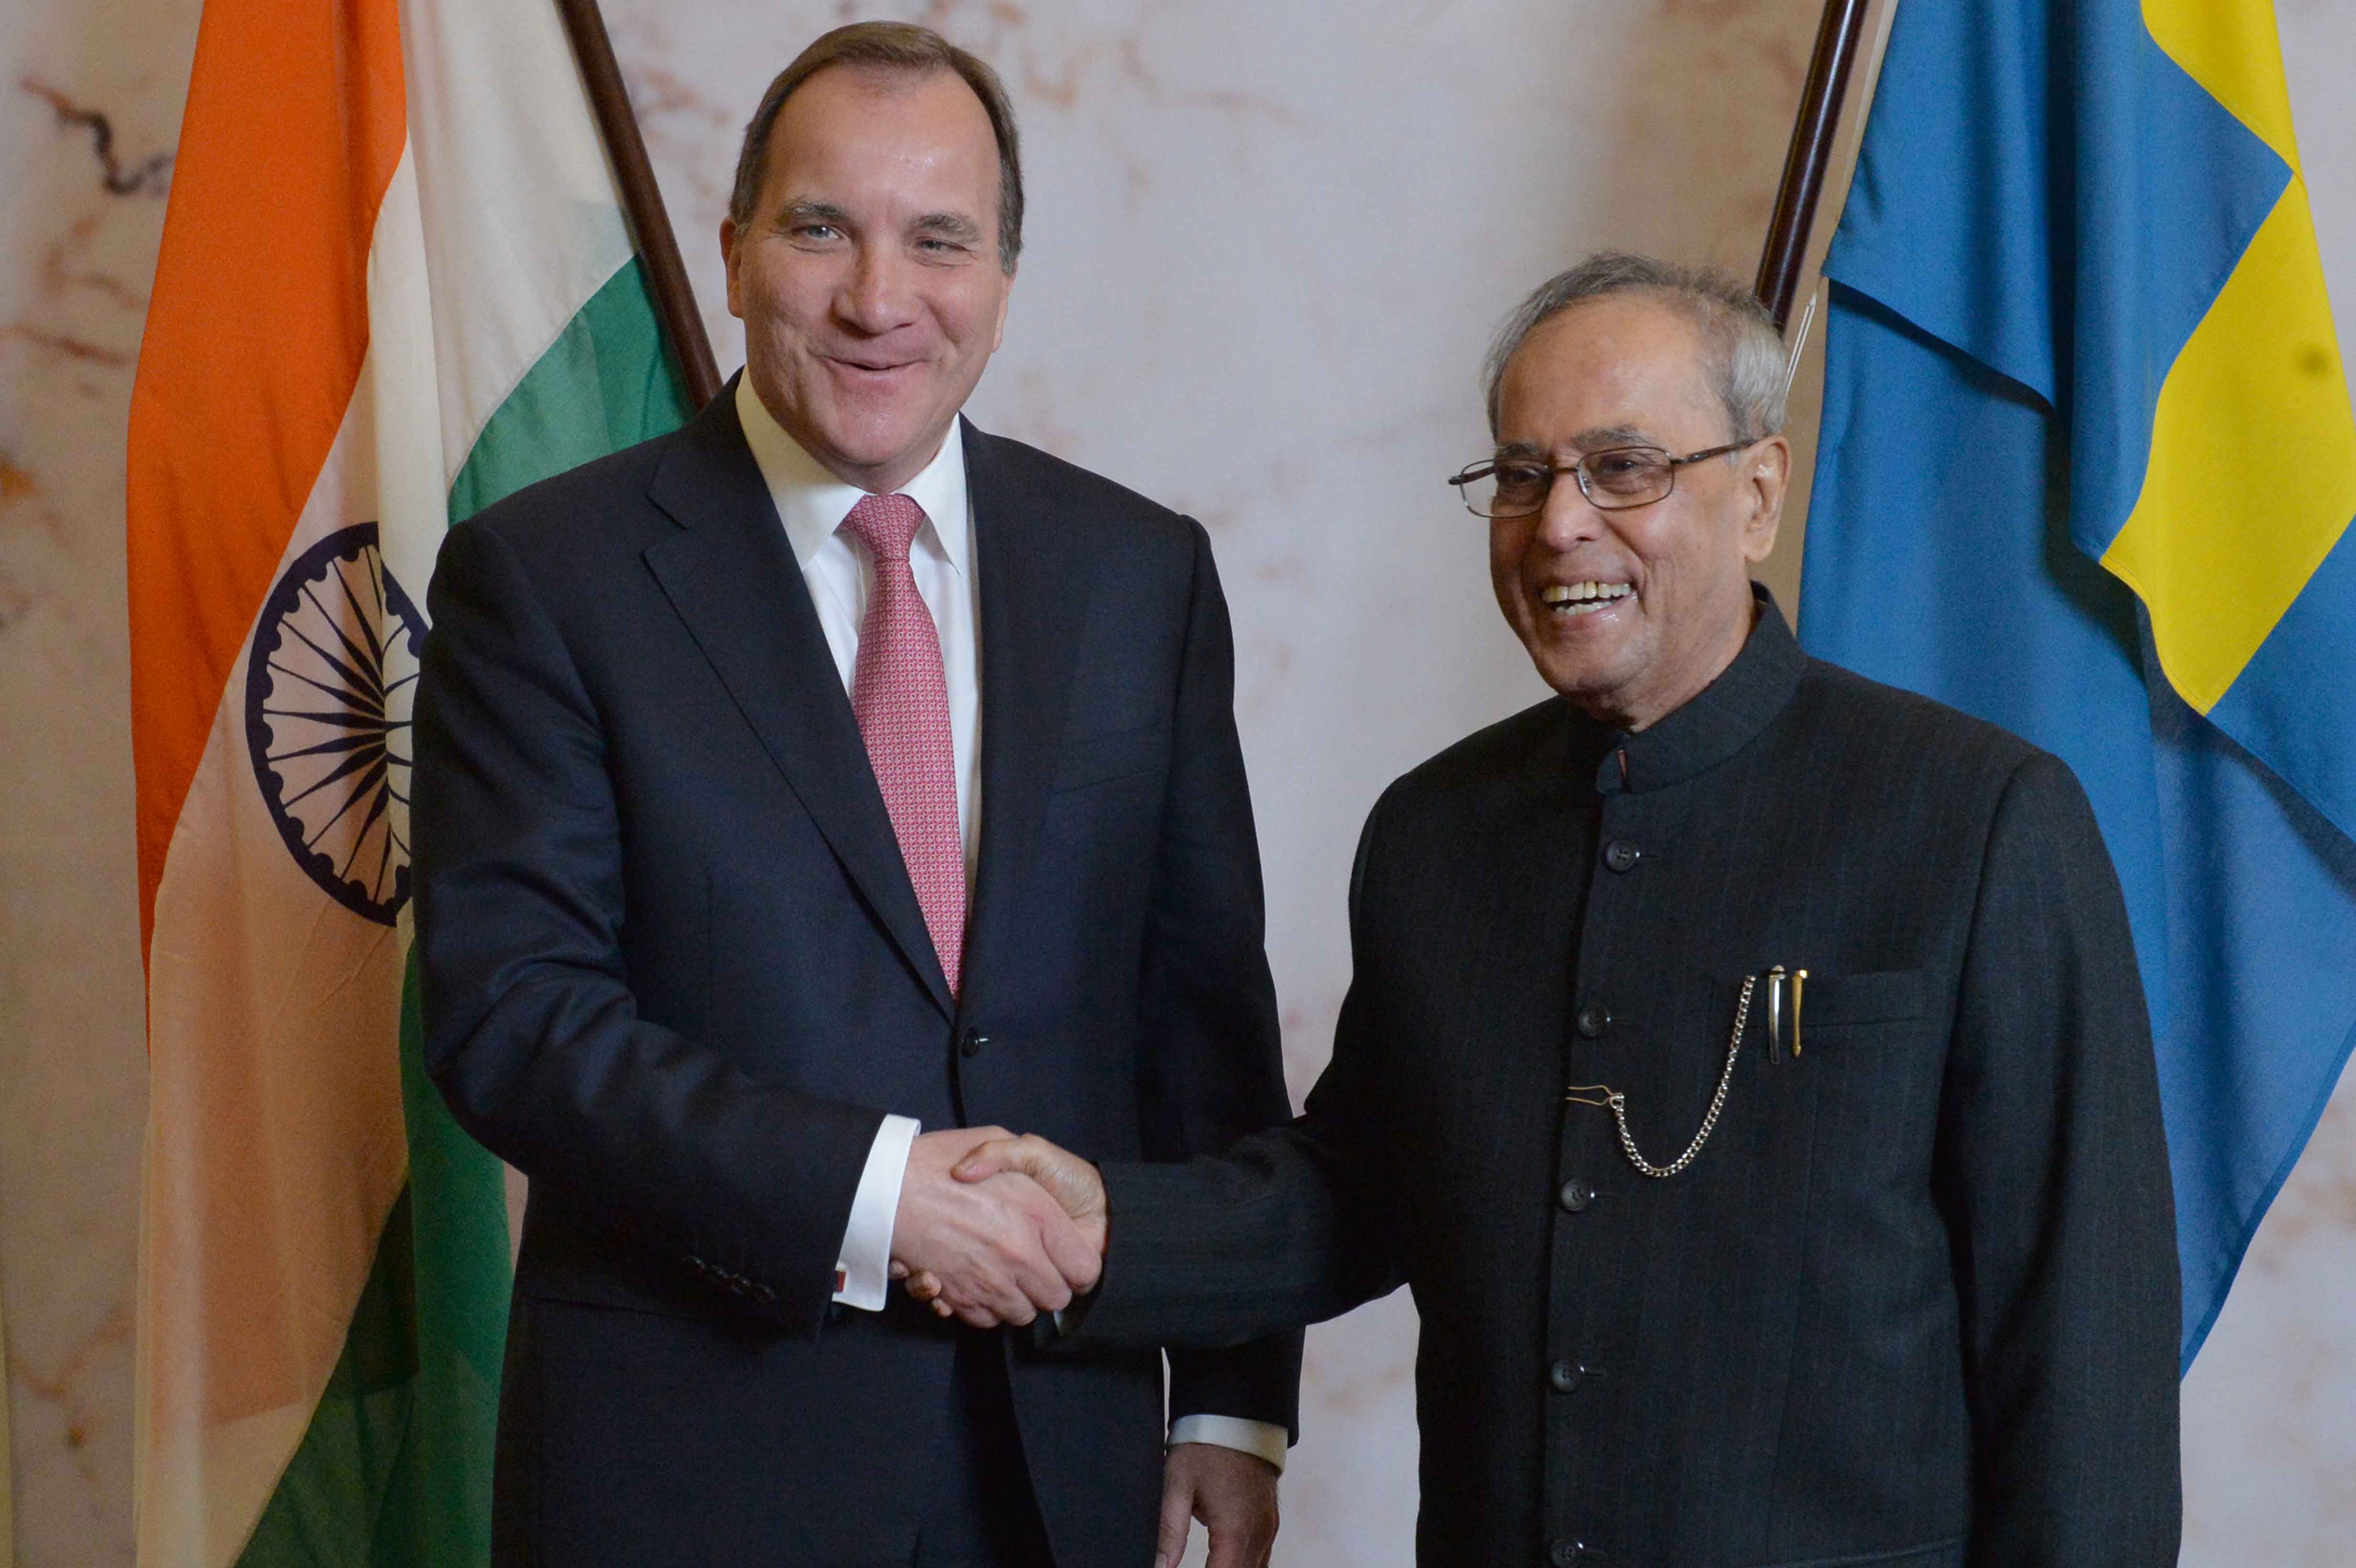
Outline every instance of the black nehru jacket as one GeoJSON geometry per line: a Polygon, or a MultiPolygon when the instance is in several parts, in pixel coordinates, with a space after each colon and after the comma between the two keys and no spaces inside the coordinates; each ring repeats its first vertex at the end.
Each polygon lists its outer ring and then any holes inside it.
{"type": "Polygon", "coordinates": [[[1684,709],[1630,736],[1551,699],[1468,738],[1395,783],[1366,823],[1350,896],[1355,971],[1329,1067],[1296,1123],[1186,1166],[1109,1166],[1110,1253],[1076,1340],[1230,1343],[1283,1323],[1323,1319],[1406,1282],[1419,1309],[1420,1563],[1712,1568],[1768,1564],[2173,1564],[2179,1538],[2177,1259],[2154,1058],[2121,896],[2083,795],[2062,763],[2002,731],[1803,656],[1763,590],[1756,629],[1732,667],[1684,709]],[[1569,1103],[1569,1085],[1608,1085],[1644,1157],[1666,1167],[1692,1140],[1721,1077],[1744,976],[1806,968],[1797,1031],[1758,984],[1721,1117],[1690,1168],[1664,1179],[1638,1173],[1604,1104],[1569,1103]]]}

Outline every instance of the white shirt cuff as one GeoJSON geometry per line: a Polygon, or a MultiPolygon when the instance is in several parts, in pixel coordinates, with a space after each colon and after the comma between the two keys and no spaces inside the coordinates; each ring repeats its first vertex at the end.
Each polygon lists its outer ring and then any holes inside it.
{"type": "Polygon", "coordinates": [[[886,1305],[890,1286],[889,1267],[897,1206],[913,1142],[922,1128],[917,1119],[887,1114],[877,1131],[855,1193],[839,1257],[833,1301],[861,1309],[878,1312],[886,1305]]]}
{"type": "Polygon", "coordinates": [[[1281,1472],[1285,1467],[1289,1436],[1286,1427],[1251,1419],[1205,1413],[1180,1417],[1171,1426],[1169,1444],[1199,1443],[1231,1448],[1259,1457],[1281,1472]]]}

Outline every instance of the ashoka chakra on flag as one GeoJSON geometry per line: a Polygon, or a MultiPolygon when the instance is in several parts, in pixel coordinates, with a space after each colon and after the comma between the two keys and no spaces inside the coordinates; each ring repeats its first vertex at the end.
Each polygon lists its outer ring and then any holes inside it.
{"type": "Polygon", "coordinates": [[[366,523],[332,534],[299,556],[284,571],[260,614],[246,680],[244,724],[252,766],[274,823],[296,862],[321,889],[354,912],[391,925],[410,893],[408,812],[410,712],[426,624],[383,563],[375,524],[366,523]]]}

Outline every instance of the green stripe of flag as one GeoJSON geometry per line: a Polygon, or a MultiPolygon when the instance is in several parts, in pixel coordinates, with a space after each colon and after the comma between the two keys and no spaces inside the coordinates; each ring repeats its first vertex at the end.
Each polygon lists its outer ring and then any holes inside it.
{"type": "MultiPolygon", "coordinates": [[[[410,1177],[384,1225],[373,1266],[326,1393],[239,1562],[240,1568],[477,1568],[488,1563],[492,1451],[510,1276],[502,1166],[457,1127],[423,1071],[416,964],[412,953],[404,988],[400,1045],[410,1177]]],[[[691,411],[670,368],[644,273],[635,258],[617,271],[572,319],[486,424],[450,492],[453,523],[537,480],[680,426],[691,411]]]]}
{"type": "Polygon", "coordinates": [[[692,411],[673,375],[641,265],[632,258],[590,298],[491,418],[451,488],[450,513],[454,524],[531,483],[680,426],[692,411]]]}

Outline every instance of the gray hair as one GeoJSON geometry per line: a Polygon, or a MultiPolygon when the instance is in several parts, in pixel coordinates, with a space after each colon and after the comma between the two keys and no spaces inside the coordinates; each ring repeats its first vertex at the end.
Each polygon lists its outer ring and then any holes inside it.
{"type": "Polygon", "coordinates": [[[734,175],[728,215],[740,228],[750,220],[768,170],[770,133],[788,97],[813,76],[831,67],[847,66],[920,76],[941,72],[955,73],[977,94],[991,123],[1000,160],[999,251],[1002,270],[1012,274],[1020,251],[1024,204],[1018,135],[1013,109],[1000,79],[988,64],[926,27],[893,22],[865,22],[841,27],[819,37],[774,79],[746,126],[734,175]]]}
{"type": "Polygon", "coordinates": [[[1621,293],[1642,292],[1684,312],[1700,330],[1709,357],[1708,370],[1714,389],[1724,407],[1733,440],[1748,443],[1781,431],[1786,418],[1786,349],[1764,306],[1745,288],[1720,272],[1624,252],[1602,251],[1548,280],[1526,297],[1502,326],[1483,363],[1486,411],[1493,437],[1498,432],[1502,383],[1507,365],[1529,336],[1545,322],[1582,302],[1621,293]]]}

